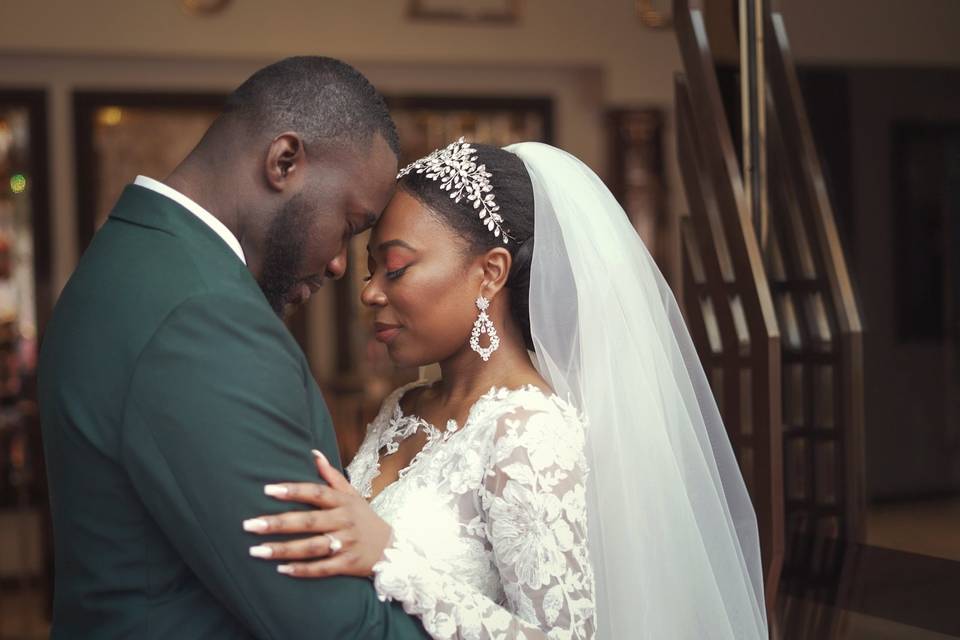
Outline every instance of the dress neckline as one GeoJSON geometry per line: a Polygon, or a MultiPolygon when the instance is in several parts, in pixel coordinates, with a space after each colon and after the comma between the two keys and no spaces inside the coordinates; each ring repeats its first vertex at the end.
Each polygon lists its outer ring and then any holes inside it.
{"type": "Polygon", "coordinates": [[[447,421],[445,430],[441,431],[433,424],[414,413],[406,414],[401,405],[408,392],[433,385],[431,381],[421,380],[405,386],[398,390],[398,394],[394,402],[394,415],[398,412],[402,417],[418,421],[427,427],[440,433],[460,431],[471,423],[475,409],[485,401],[496,397],[502,393],[506,397],[517,393],[533,391],[548,399],[558,397],[555,393],[548,392],[536,385],[530,383],[513,388],[499,385],[494,385],[470,405],[463,426],[459,425],[458,421],[452,418],[447,421]]]}
{"type": "Polygon", "coordinates": [[[373,471],[369,479],[369,487],[370,495],[364,496],[372,503],[416,468],[425,455],[446,443],[455,435],[463,431],[472,423],[479,408],[492,399],[501,399],[523,392],[534,392],[547,399],[560,398],[554,393],[548,393],[536,385],[528,384],[515,388],[493,385],[490,390],[480,396],[468,409],[467,417],[462,426],[454,419],[448,420],[445,430],[441,431],[434,425],[414,413],[406,414],[401,405],[403,399],[409,391],[431,385],[431,381],[420,380],[399,388],[385,404],[384,409],[391,416],[387,421],[386,426],[377,436],[376,448],[374,452],[373,471]],[[372,493],[372,484],[381,474],[381,463],[384,458],[397,452],[401,443],[422,429],[428,433],[428,440],[405,467],[398,472],[397,478],[381,488],[374,496],[372,493]]]}

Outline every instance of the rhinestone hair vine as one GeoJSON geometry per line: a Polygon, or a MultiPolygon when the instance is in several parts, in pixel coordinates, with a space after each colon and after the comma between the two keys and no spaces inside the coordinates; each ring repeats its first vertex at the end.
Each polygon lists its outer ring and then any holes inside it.
{"type": "Polygon", "coordinates": [[[459,203],[464,199],[471,202],[480,219],[495,237],[501,238],[504,244],[508,244],[509,235],[503,227],[503,219],[499,212],[490,180],[491,174],[483,164],[477,165],[476,160],[477,151],[461,137],[456,141],[444,148],[435,150],[428,155],[403,168],[397,175],[398,179],[413,172],[424,175],[429,179],[441,182],[440,189],[450,192],[450,198],[459,203]]]}

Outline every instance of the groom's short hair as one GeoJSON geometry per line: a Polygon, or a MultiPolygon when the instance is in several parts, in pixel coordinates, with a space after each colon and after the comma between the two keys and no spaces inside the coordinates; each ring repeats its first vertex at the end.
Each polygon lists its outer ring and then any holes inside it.
{"type": "Polygon", "coordinates": [[[398,135],[383,98],[364,75],[344,62],[333,58],[317,56],[298,56],[284,59],[258,70],[227,97],[223,115],[226,119],[238,117],[257,130],[278,134],[284,131],[293,131],[301,135],[307,144],[329,141],[368,144],[376,133],[380,133],[393,152],[398,155],[400,148],[398,135]]]}

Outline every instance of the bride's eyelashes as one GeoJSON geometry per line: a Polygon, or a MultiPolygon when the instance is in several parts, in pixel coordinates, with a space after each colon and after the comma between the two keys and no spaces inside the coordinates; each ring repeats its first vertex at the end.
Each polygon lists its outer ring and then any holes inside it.
{"type": "MultiPolygon", "coordinates": [[[[388,280],[394,280],[398,278],[404,274],[409,266],[407,266],[400,268],[393,271],[387,271],[385,274],[388,280]]],[[[367,273],[369,274],[361,279],[365,282],[372,281],[373,273],[367,273]]]]}
{"type": "Polygon", "coordinates": [[[398,278],[403,275],[406,271],[408,267],[404,267],[400,268],[393,271],[386,271],[386,277],[390,280],[394,280],[398,278]]]}

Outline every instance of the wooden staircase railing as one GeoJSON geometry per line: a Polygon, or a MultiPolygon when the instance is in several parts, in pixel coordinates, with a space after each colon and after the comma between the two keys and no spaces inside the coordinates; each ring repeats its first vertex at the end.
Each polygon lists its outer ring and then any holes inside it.
{"type": "Polygon", "coordinates": [[[789,529],[810,527],[809,533],[862,541],[865,527],[864,507],[862,322],[806,112],[781,13],[774,10],[767,14],[768,45],[766,51],[768,82],[768,118],[772,238],[768,273],[778,307],[789,304],[795,308],[796,327],[785,331],[798,339],[784,339],[784,405],[795,405],[787,396],[797,396],[796,416],[785,416],[784,439],[788,464],[786,513],[789,529]],[[789,463],[795,449],[802,449],[807,460],[803,477],[794,478],[789,463]],[[789,367],[798,366],[802,380],[797,389],[788,389],[789,367]]]}
{"type": "MultiPolygon", "coordinates": [[[[782,568],[785,580],[796,578],[844,588],[837,577],[852,556],[844,551],[844,543],[864,540],[863,393],[862,324],[780,12],[765,10],[766,128],[770,233],[762,247],[747,211],[742,176],[724,109],[704,21],[703,0],[674,0],[674,21],[685,71],[675,84],[678,156],[690,213],[682,225],[685,313],[756,506],[763,556],[767,602],[771,611],[782,568]]],[[[818,634],[833,625],[836,619],[825,615],[818,634]]]]}
{"type": "Polygon", "coordinates": [[[782,624],[792,629],[806,623],[808,637],[832,637],[840,621],[827,609],[813,616],[808,609],[823,601],[839,604],[849,599],[849,565],[856,557],[851,544],[865,540],[865,507],[863,443],[863,355],[862,324],[851,281],[790,49],[782,14],[775,7],[766,13],[767,122],[770,211],[770,237],[766,252],[769,280],[783,337],[782,377],[786,550],[782,578],[785,591],[806,600],[784,599],[778,612],[782,624]]]}
{"type": "Polygon", "coordinates": [[[768,610],[774,602],[782,559],[784,535],[780,361],[781,353],[778,325],[763,262],[763,256],[746,209],[741,174],[725,115],[705,27],[702,3],[696,0],[675,0],[674,21],[685,71],[675,82],[679,162],[691,215],[682,224],[684,264],[684,304],[686,319],[708,375],[757,512],[768,610]]]}

